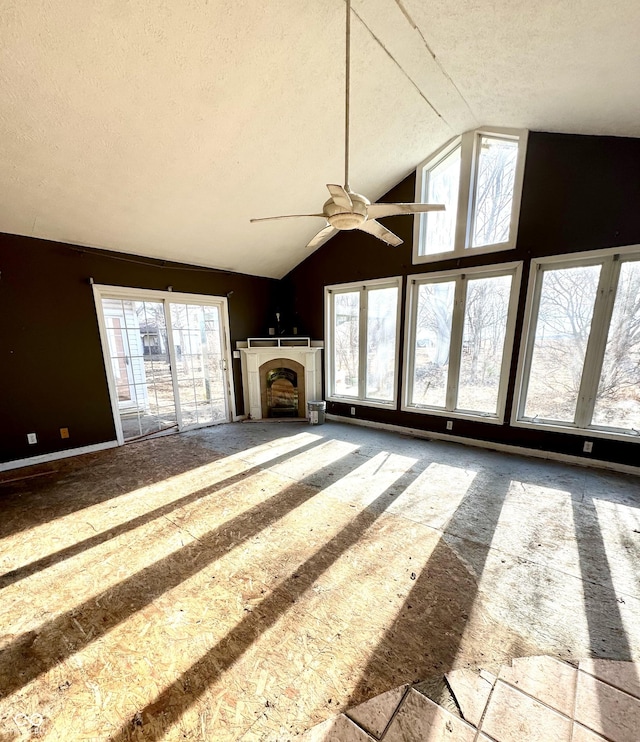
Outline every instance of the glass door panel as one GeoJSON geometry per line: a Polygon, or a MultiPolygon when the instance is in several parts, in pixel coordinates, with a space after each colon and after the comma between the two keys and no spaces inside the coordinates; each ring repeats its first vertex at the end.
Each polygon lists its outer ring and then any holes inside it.
{"type": "Polygon", "coordinates": [[[216,423],[228,419],[226,383],[226,373],[224,361],[220,310],[218,306],[212,305],[172,303],[169,306],[176,368],[177,390],[181,421],[181,427],[185,428],[216,423]]]}
{"type": "Polygon", "coordinates": [[[140,436],[159,432],[177,426],[177,419],[170,365],[163,302],[137,301],[132,299],[102,298],[102,307],[105,323],[110,364],[115,384],[119,416],[124,439],[131,440],[140,436]]]}

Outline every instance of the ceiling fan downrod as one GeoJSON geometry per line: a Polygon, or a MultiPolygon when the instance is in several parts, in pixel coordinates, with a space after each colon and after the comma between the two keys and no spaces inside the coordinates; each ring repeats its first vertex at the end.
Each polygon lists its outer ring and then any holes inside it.
{"type": "Polygon", "coordinates": [[[345,167],[344,186],[346,191],[350,192],[349,177],[349,146],[350,124],[350,44],[351,22],[351,0],[346,0],[346,39],[345,62],[345,167]]]}

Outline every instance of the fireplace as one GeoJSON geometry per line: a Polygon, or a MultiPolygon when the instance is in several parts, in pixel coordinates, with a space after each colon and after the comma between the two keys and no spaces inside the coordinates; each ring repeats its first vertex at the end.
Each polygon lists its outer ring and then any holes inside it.
{"type": "Polygon", "coordinates": [[[291,338],[253,338],[236,343],[241,356],[245,411],[250,419],[298,419],[307,417],[307,402],[322,399],[321,342],[299,337],[291,338]]]}

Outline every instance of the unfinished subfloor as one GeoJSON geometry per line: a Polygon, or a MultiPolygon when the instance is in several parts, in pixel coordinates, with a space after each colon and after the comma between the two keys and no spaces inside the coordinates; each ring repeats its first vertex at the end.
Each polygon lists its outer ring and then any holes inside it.
{"type": "Polygon", "coordinates": [[[4,473],[0,491],[0,742],[36,737],[53,740],[290,740],[319,722],[401,684],[421,682],[417,689],[429,694],[429,681],[453,669],[484,668],[494,673],[516,656],[547,655],[569,662],[588,657],[640,661],[640,485],[637,477],[558,464],[341,424],[231,424],[152,440],[43,466],[4,473]]]}

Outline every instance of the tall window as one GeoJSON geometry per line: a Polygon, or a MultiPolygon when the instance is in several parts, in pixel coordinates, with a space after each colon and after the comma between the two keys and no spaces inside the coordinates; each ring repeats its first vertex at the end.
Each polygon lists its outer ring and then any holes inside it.
{"type": "Polygon", "coordinates": [[[396,406],[399,306],[401,278],[395,278],[363,283],[327,287],[326,294],[327,381],[329,398],[339,401],[357,401],[362,404],[377,406],[396,406]]]}
{"type": "Polygon", "coordinates": [[[516,421],[521,424],[585,430],[613,435],[640,435],[640,248],[624,248],[574,256],[565,256],[533,262],[528,309],[528,331],[524,340],[524,352],[520,372],[520,395],[516,421]]]}
{"type": "Polygon", "coordinates": [[[410,277],[408,292],[407,368],[403,409],[466,417],[481,417],[497,422],[503,419],[508,371],[511,352],[521,264],[511,263],[506,265],[472,269],[464,273],[457,271],[410,277]]]}
{"type": "Polygon", "coordinates": [[[416,200],[432,203],[443,203],[447,209],[443,212],[427,212],[414,219],[414,262],[421,263],[466,254],[508,249],[515,247],[523,176],[527,134],[525,131],[495,129],[469,132],[454,140],[418,167],[416,183],[416,200]]]}

